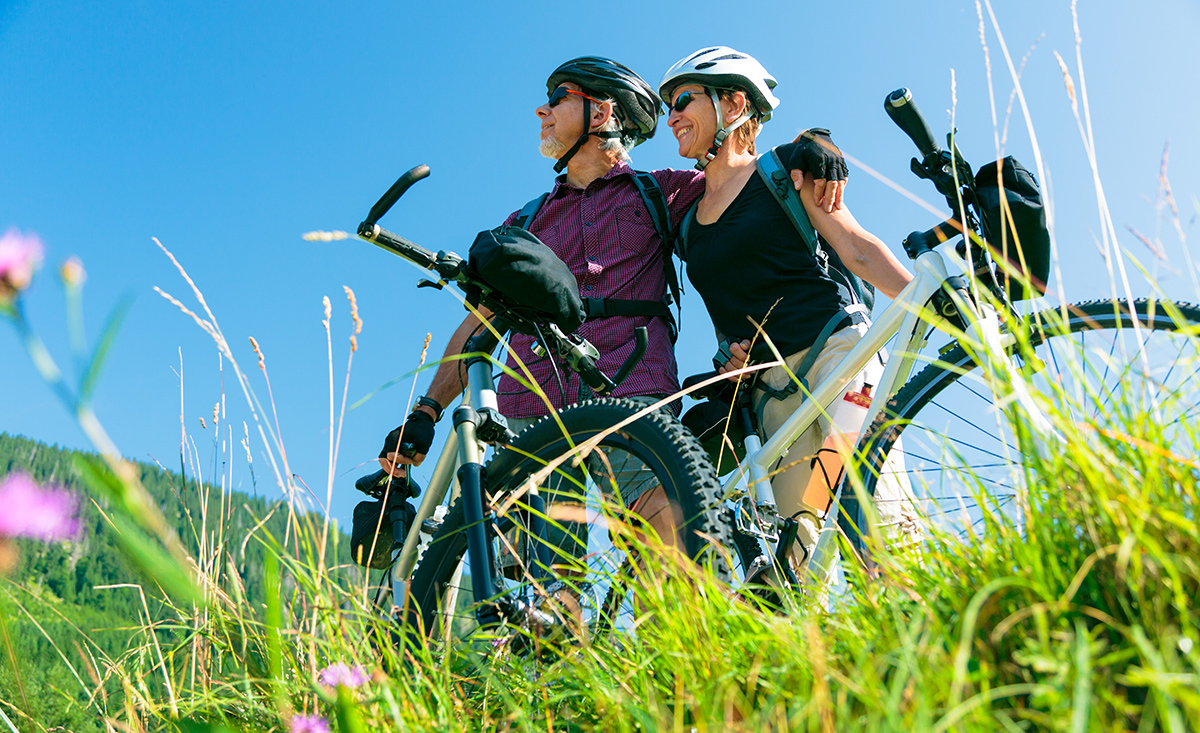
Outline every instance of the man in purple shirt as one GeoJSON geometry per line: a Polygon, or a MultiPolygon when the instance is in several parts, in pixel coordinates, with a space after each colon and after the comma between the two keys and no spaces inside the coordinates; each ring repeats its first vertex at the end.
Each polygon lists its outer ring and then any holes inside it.
{"type": "MultiPolygon", "coordinates": [[[[633,348],[635,328],[646,326],[650,342],[643,358],[612,395],[652,403],[679,390],[669,312],[661,306],[666,300],[669,257],[639,191],[627,150],[653,136],[662,107],[659,98],[640,76],[614,61],[596,57],[584,57],[565,62],[547,78],[548,101],[534,110],[540,122],[540,152],[557,161],[554,170],[560,174],[532,221],[524,225],[566,263],[578,281],[581,297],[649,304],[646,315],[590,315],[577,332],[600,350],[599,368],[613,375],[633,348]]],[[[404,476],[405,464],[420,465],[433,440],[434,426],[443,411],[465,388],[457,359],[466,341],[482,327],[478,317],[470,313],[452,336],[429,388],[403,425],[388,435],[379,463],[397,477],[404,476]],[[418,451],[410,457],[396,453],[400,430],[418,451]]],[[[564,375],[562,389],[549,362],[531,353],[531,337],[511,335],[509,366],[520,373],[513,355],[521,358],[556,410],[592,396],[576,374],[564,375]]],[[[664,198],[673,230],[704,190],[703,173],[665,169],[651,172],[664,198]]],[[[548,413],[544,399],[507,375],[498,383],[498,407],[516,433],[548,413]]],[[[641,487],[622,487],[622,499],[644,517],[655,516],[665,498],[643,482],[641,487]]],[[[814,177],[831,180],[816,196],[831,209],[840,198],[842,180],[825,175],[833,158],[817,149],[811,158],[814,177]]],[[[521,212],[514,212],[504,223],[512,224],[521,212]]],[[[802,171],[793,171],[793,179],[804,180],[802,171]]],[[[480,307],[481,316],[490,319],[493,314],[480,307]]]]}

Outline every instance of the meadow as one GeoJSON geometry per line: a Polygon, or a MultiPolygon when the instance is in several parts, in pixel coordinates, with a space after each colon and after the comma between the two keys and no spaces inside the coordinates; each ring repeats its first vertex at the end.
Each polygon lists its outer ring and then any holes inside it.
{"type": "MultiPolygon", "coordinates": [[[[75,474],[96,501],[92,532],[112,540],[138,576],[127,585],[143,599],[98,620],[76,610],[55,615],[64,623],[42,624],[54,608],[83,609],[96,586],[86,573],[65,584],[43,570],[8,588],[4,720],[12,730],[343,730],[1073,730],[1191,730],[1200,716],[1200,626],[1193,609],[1200,588],[1200,519],[1197,515],[1196,411],[1163,425],[1136,395],[1117,395],[1099,424],[1087,425],[1074,410],[1049,412],[1068,441],[1062,450],[1030,453],[1024,464],[1032,479],[1017,515],[980,502],[982,516],[968,535],[935,524],[922,553],[885,558],[877,577],[850,574],[845,592],[833,605],[796,597],[782,614],[745,600],[705,574],[678,568],[661,571],[688,576],[641,593],[637,631],[570,643],[538,657],[488,652],[488,645],[460,642],[414,650],[394,643],[390,618],[376,606],[368,582],[337,553],[338,528],[293,493],[282,501],[234,512],[233,495],[218,485],[133,465],[114,454],[72,456],[60,466],[7,465],[55,484],[75,474]],[[48,687],[42,670],[22,678],[31,653],[71,672],[48,687]],[[55,690],[60,710],[37,694],[30,705],[29,690],[55,690]],[[131,632],[114,644],[112,630],[131,632]]],[[[103,429],[71,387],[58,385],[100,443],[103,429]]],[[[71,548],[69,540],[58,548],[60,570],[71,548]]],[[[45,557],[23,540],[29,558],[45,557]]],[[[1195,374],[1196,363],[1174,365],[1195,374]]]]}
{"type": "MultiPolygon", "coordinates": [[[[57,451],[4,435],[0,483],[28,474],[38,485],[75,487],[85,497],[79,532],[49,537],[0,533],[0,559],[14,557],[0,595],[5,661],[0,667],[0,728],[16,731],[281,731],[318,733],[378,730],[447,731],[1188,731],[1200,728],[1200,489],[1200,423],[1195,409],[1166,424],[1138,392],[1108,394],[1104,412],[1065,408],[1071,394],[1035,394],[1064,441],[1056,450],[1028,452],[1017,509],[989,505],[966,478],[961,495],[979,500],[968,529],[933,520],[921,552],[880,556],[879,572],[868,575],[849,567],[843,592],[834,601],[805,595],[786,599],[783,612],[745,598],[701,571],[672,564],[658,570],[668,578],[640,592],[636,630],[560,644],[536,656],[507,653],[480,639],[414,648],[398,643],[392,617],[375,602],[378,578],[364,574],[348,561],[344,536],[325,510],[332,495],[346,392],[337,393],[330,358],[330,470],[324,498],[293,480],[261,352],[257,368],[242,368],[202,295],[183,272],[197,305],[163,294],[211,336],[234,376],[230,393],[248,403],[255,433],[270,458],[244,467],[278,500],[249,499],[231,491],[225,477],[248,450],[252,426],[217,434],[212,465],[201,470],[195,452],[184,450],[178,473],[125,460],[93,409],[94,383],[122,319],[118,306],[79,375],[69,383],[25,317],[21,298],[36,265],[30,237],[10,232],[13,256],[0,271],[0,315],[17,329],[32,361],[96,448],[95,455],[57,451]]],[[[82,271],[65,266],[61,273],[71,319],[81,313],[82,271]]],[[[351,290],[351,364],[360,324],[351,290]]],[[[1195,377],[1199,364],[1183,360],[1173,366],[1195,377]]],[[[1184,330],[1195,354],[1200,333],[1184,330]]],[[[329,299],[323,324],[332,344],[329,299]]],[[[1019,426],[1023,416],[1010,411],[1001,416],[1019,426]]]]}

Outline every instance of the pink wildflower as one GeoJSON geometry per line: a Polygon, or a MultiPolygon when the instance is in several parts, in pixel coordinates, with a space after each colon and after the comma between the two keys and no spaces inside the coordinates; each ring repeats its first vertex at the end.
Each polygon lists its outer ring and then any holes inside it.
{"type": "Polygon", "coordinates": [[[297,715],[292,718],[289,725],[290,733],[330,733],[330,727],[328,722],[318,715],[306,716],[297,715]]]}
{"type": "Polygon", "coordinates": [[[77,502],[73,493],[61,488],[40,488],[25,474],[15,473],[0,482],[0,537],[24,537],[50,541],[63,539],[77,535],[79,531],[79,523],[75,516],[77,502]]]}
{"type": "Polygon", "coordinates": [[[10,228],[0,239],[0,302],[10,300],[14,295],[27,287],[32,279],[33,270],[40,264],[43,254],[43,247],[39,238],[33,234],[23,236],[17,228],[10,228]]]}
{"type": "Polygon", "coordinates": [[[319,672],[319,678],[321,683],[330,687],[344,686],[348,688],[356,688],[365,684],[368,680],[368,676],[363,668],[359,666],[350,667],[343,662],[338,662],[328,666],[319,672]]]}

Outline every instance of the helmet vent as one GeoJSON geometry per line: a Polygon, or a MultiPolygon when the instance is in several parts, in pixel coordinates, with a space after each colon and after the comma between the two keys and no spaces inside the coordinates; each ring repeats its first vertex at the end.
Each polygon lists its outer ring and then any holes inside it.
{"type": "Polygon", "coordinates": [[[683,63],[689,62],[706,54],[719,50],[720,47],[710,47],[696,52],[686,59],[685,59],[683,63]]]}
{"type": "Polygon", "coordinates": [[[695,65],[695,70],[702,70],[711,67],[715,65],[715,61],[707,61],[695,65]]]}

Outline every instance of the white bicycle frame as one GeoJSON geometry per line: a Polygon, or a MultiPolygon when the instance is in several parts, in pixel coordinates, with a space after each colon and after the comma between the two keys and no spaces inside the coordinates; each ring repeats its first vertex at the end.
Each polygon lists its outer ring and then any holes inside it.
{"type": "MultiPolygon", "coordinates": [[[[752,433],[745,438],[746,458],[722,483],[727,498],[748,497],[757,510],[776,505],[770,478],[770,467],[786,454],[791,445],[826,412],[854,377],[899,333],[901,345],[888,360],[859,432],[871,425],[886,403],[911,376],[920,357],[920,351],[933,329],[941,330],[968,344],[981,359],[985,375],[994,382],[998,395],[1007,391],[1028,417],[1033,431],[1051,440],[1058,438],[1049,421],[1031,398],[1021,377],[1008,358],[993,360],[1013,343],[1013,334],[1001,332],[998,314],[988,304],[976,304],[980,315],[969,323],[965,334],[953,329],[927,306],[949,277],[967,272],[967,263],[957,254],[953,240],[923,253],[915,261],[915,277],[880,315],[832,373],[814,387],[799,407],[765,443],[752,433]]],[[[457,431],[450,432],[417,510],[416,518],[401,548],[395,551],[392,569],[393,601],[398,609],[404,606],[407,583],[417,562],[423,522],[432,517],[450,491],[457,495],[458,485],[453,472],[462,459],[457,431]]],[[[805,579],[822,582],[828,578],[834,557],[839,502],[847,481],[842,481],[836,490],[805,579]]],[[[481,384],[490,384],[490,371],[471,376],[467,400],[479,403],[481,384]]],[[[483,444],[476,444],[474,456],[482,455],[483,444]]],[[[479,364],[474,368],[490,370],[490,365],[479,364]]],[[[960,310],[971,306],[959,303],[960,310]]],[[[457,587],[457,577],[450,587],[457,587]]]]}
{"type": "MultiPolygon", "coordinates": [[[[970,345],[982,359],[985,373],[995,380],[998,394],[1009,390],[1014,401],[1022,407],[1036,432],[1047,437],[1055,436],[1053,427],[1032,399],[1022,380],[1009,359],[991,359],[1012,344],[1013,335],[1001,332],[997,314],[988,304],[978,304],[979,315],[962,335],[948,328],[947,322],[926,306],[950,276],[967,273],[967,263],[957,254],[953,240],[920,254],[915,261],[915,277],[880,315],[832,373],[813,387],[799,407],[764,444],[754,433],[745,438],[746,455],[740,466],[723,481],[726,498],[749,497],[756,511],[775,508],[775,498],[770,479],[771,466],[787,453],[792,444],[826,412],[847,386],[875,355],[885,353],[885,344],[900,333],[897,351],[888,361],[859,431],[860,436],[912,374],[921,349],[933,329],[947,332],[970,345]],[[947,269],[948,261],[956,272],[947,269]]],[[[846,481],[842,481],[836,489],[809,567],[809,577],[821,583],[828,578],[835,552],[838,507],[846,481]]],[[[970,306],[958,304],[962,313],[970,306]]]]}

